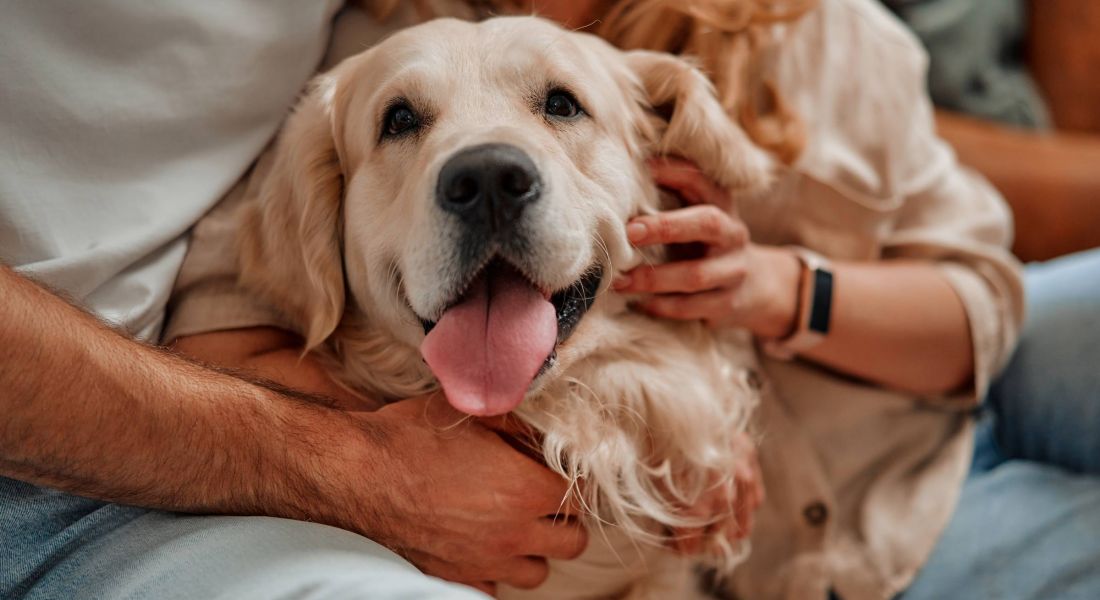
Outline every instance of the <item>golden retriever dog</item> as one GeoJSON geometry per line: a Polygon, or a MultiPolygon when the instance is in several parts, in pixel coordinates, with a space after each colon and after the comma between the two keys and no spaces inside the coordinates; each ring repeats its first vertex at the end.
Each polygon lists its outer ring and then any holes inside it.
{"type": "MultiPolygon", "coordinates": [[[[737,454],[733,438],[746,428],[753,397],[733,369],[752,347],[742,336],[710,331],[700,324],[662,322],[631,312],[626,299],[608,290],[614,274],[662,257],[636,251],[624,235],[630,217],[659,210],[663,201],[644,164],[654,154],[673,154],[692,160],[723,186],[748,193],[768,182],[770,161],[724,113],[705,77],[684,60],[660,53],[619,51],[592,35],[569,32],[537,18],[515,17],[475,23],[444,19],[407,29],[317,77],[283,129],[255,203],[245,208],[241,240],[242,280],[299,325],[308,345],[348,388],[389,400],[441,390],[456,409],[475,417],[512,413],[531,427],[546,465],[570,480],[589,513],[590,547],[578,561],[552,562],[550,578],[537,590],[500,589],[505,598],[685,598],[694,594],[696,561],[664,549],[671,528],[702,525],[682,512],[714,485],[728,485],[737,454]]],[[[709,541],[714,554],[731,566],[742,551],[716,532],[709,541]]]]}

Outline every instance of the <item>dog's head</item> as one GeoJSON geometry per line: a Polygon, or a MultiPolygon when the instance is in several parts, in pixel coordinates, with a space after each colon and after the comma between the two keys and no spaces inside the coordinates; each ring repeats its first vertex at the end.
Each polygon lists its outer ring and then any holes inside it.
{"type": "Polygon", "coordinates": [[[537,18],[497,18],[477,24],[443,19],[403,31],[318,78],[284,128],[261,200],[245,223],[243,275],[298,322],[311,347],[327,339],[351,310],[407,348],[419,348],[452,404],[471,415],[508,413],[550,373],[563,368],[557,350],[566,348],[614,270],[632,267],[639,259],[624,237],[624,224],[631,216],[657,208],[657,192],[643,161],[657,152],[690,158],[719,182],[732,188],[757,188],[767,180],[769,160],[724,113],[704,76],[681,59],[659,53],[621,52],[593,36],[569,32],[537,18]]]}

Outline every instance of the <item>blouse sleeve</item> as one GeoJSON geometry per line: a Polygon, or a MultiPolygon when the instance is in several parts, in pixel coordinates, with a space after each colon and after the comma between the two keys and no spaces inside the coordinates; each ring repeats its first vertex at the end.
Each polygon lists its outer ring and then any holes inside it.
{"type": "Polygon", "coordinates": [[[886,80],[900,92],[895,97],[903,100],[895,124],[899,130],[896,150],[888,153],[891,186],[902,200],[893,225],[882,242],[882,258],[918,258],[935,261],[965,306],[971,332],[975,372],[973,386],[963,394],[941,400],[956,404],[975,404],[984,396],[989,384],[1013,352],[1024,316],[1024,291],[1021,266],[1009,250],[1013,233],[1012,215],[998,191],[979,174],[959,164],[952,149],[936,134],[933,109],[926,90],[927,57],[916,41],[909,37],[909,60],[898,61],[898,69],[886,80]]]}
{"type": "Polygon", "coordinates": [[[826,0],[803,22],[780,64],[780,78],[807,124],[810,142],[797,167],[810,178],[837,192],[844,202],[805,201],[801,206],[842,215],[816,215],[800,239],[820,244],[819,251],[837,250],[838,238],[865,252],[848,252],[870,259],[919,258],[935,262],[964,304],[972,335],[975,371],[973,388],[956,397],[936,399],[959,407],[976,403],[1014,349],[1025,308],[1021,267],[1009,250],[1012,236],[1012,216],[999,193],[978,174],[958,164],[952,149],[936,135],[933,109],[926,89],[927,55],[914,36],[879,4],[868,0],[826,0]],[[860,206],[868,226],[863,227],[844,217],[854,211],[850,205],[860,206]]]}

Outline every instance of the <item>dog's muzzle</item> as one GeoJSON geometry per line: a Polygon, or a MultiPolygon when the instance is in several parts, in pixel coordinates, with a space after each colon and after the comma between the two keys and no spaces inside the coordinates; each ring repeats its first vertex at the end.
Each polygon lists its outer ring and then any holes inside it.
{"type": "MultiPolygon", "coordinates": [[[[546,256],[536,251],[531,239],[541,216],[531,208],[543,199],[543,182],[533,160],[517,147],[504,144],[485,144],[464,149],[447,159],[440,170],[436,188],[436,203],[457,228],[450,279],[442,284],[451,298],[433,322],[421,317],[426,334],[420,352],[439,381],[449,402],[458,410],[478,417],[505,414],[520,404],[536,379],[554,365],[557,346],[570,336],[595,299],[602,277],[602,269],[596,264],[563,289],[550,289],[535,282],[528,274],[531,266],[546,256]]],[[[553,223],[544,220],[541,225],[552,228],[553,223]]]]}

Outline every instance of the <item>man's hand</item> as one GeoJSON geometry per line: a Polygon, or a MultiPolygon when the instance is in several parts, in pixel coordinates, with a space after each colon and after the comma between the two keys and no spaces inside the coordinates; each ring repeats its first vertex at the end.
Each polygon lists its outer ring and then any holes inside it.
{"type": "Polygon", "coordinates": [[[546,577],[545,557],[570,557],[581,553],[585,543],[584,530],[563,516],[557,524],[547,516],[570,510],[562,505],[566,482],[475,421],[455,425],[454,413],[442,402],[420,399],[397,403],[376,412],[343,411],[302,394],[248,382],[126,338],[0,264],[0,475],[92,498],[152,508],[194,513],[277,516],[322,522],[355,531],[396,549],[428,572],[493,591],[493,580],[530,588],[546,577]]]}
{"type": "Polygon", "coordinates": [[[476,420],[458,412],[439,396],[416,398],[390,404],[368,413],[377,404],[336,384],[311,355],[302,356],[300,338],[273,328],[251,328],[189,336],[175,341],[174,349],[207,362],[237,368],[295,389],[332,397],[344,411],[302,406],[305,417],[288,417],[289,444],[297,444],[292,455],[317,465],[299,468],[310,480],[290,485],[270,500],[270,510],[296,518],[326,522],[362,534],[397,551],[427,573],[491,592],[498,581],[522,588],[533,587],[547,577],[546,558],[574,558],[585,548],[586,534],[573,515],[573,506],[565,503],[568,485],[561,477],[512,447],[493,428],[508,428],[504,419],[476,420]]]}
{"type": "Polygon", "coordinates": [[[496,432],[455,411],[438,396],[411,399],[387,405],[376,413],[347,413],[334,421],[334,445],[320,453],[314,470],[316,494],[299,498],[301,517],[321,520],[362,534],[398,552],[427,573],[494,593],[496,581],[522,588],[534,588],[547,577],[546,558],[570,559],[580,555],[586,544],[586,535],[566,501],[568,484],[560,476],[510,446],[496,432]]]}

